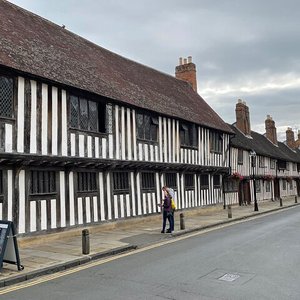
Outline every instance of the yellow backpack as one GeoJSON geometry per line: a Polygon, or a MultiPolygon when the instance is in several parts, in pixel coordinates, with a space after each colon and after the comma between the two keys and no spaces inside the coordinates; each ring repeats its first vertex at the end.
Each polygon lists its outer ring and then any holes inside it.
{"type": "Polygon", "coordinates": [[[176,210],[176,206],[175,202],[173,198],[171,198],[171,208],[172,210],[176,210]]]}

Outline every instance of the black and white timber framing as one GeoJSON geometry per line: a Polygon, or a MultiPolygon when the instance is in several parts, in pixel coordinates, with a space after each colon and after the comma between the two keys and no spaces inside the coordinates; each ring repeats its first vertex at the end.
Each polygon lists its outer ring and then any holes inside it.
{"type": "Polygon", "coordinates": [[[175,179],[176,203],[178,209],[184,209],[219,203],[223,203],[222,175],[228,173],[229,133],[220,132],[222,144],[220,152],[213,152],[210,148],[211,129],[196,125],[197,145],[190,147],[182,147],[180,141],[180,120],[157,114],[157,141],[145,141],[137,138],[137,122],[136,117],[139,109],[125,106],[108,101],[105,102],[105,113],[100,114],[105,118],[106,133],[92,132],[70,128],[70,91],[32,78],[14,75],[3,70],[0,75],[13,79],[14,105],[12,118],[0,118],[0,132],[2,184],[3,184],[0,208],[0,219],[14,220],[19,234],[26,234],[95,223],[158,213],[160,209],[157,205],[163,197],[161,189],[165,184],[166,173],[173,174],[175,179]],[[78,192],[78,176],[80,172],[96,173],[96,189],[78,192]],[[126,172],[129,183],[127,189],[119,191],[114,185],[113,178],[116,172],[126,172]],[[147,188],[143,187],[141,178],[144,173],[153,173],[155,184],[147,188]],[[33,185],[49,185],[52,179],[54,188],[34,190],[33,185]],[[185,177],[188,173],[194,181],[186,188],[185,177]],[[202,186],[201,181],[203,174],[209,180],[202,186]]]}

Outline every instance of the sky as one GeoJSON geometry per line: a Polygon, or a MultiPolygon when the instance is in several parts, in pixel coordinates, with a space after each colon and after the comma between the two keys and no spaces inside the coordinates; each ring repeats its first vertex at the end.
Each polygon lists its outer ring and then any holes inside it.
{"type": "Polygon", "coordinates": [[[198,92],[223,120],[231,124],[235,122],[235,106],[239,98],[246,102],[250,110],[251,129],[261,133],[265,133],[265,120],[267,115],[272,116],[277,128],[278,140],[284,141],[287,127],[293,127],[296,136],[300,126],[300,1],[296,0],[145,0],[87,0],[83,1],[75,0],[12,0],[10,1],[57,24],[65,25],[67,29],[113,52],[170,75],[174,75],[176,66],[179,62],[179,57],[192,57],[197,69],[198,92]]]}

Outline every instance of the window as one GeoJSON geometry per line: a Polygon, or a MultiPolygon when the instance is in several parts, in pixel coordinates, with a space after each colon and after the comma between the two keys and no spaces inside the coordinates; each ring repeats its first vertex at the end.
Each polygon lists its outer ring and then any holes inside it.
{"type": "Polygon", "coordinates": [[[153,117],[146,114],[137,113],[137,138],[143,140],[153,141],[157,141],[158,123],[158,119],[157,117],[153,117]]]}
{"type": "Polygon", "coordinates": [[[125,193],[129,193],[129,179],[128,172],[113,172],[113,188],[114,192],[125,193]]]}
{"type": "Polygon", "coordinates": [[[142,189],[145,190],[155,190],[155,174],[153,173],[143,172],[142,175],[142,189]]]}
{"type": "Polygon", "coordinates": [[[72,95],[70,97],[70,127],[82,130],[97,132],[105,132],[105,115],[106,109],[105,104],[93,101],[83,98],[72,95]]]}
{"type": "Polygon", "coordinates": [[[12,118],[13,108],[13,79],[9,77],[4,76],[0,76],[0,117],[12,118]]]}
{"type": "Polygon", "coordinates": [[[242,149],[238,149],[238,164],[243,165],[243,150],[242,149]]]}
{"type": "Polygon", "coordinates": [[[30,189],[30,193],[33,195],[38,194],[49,194],[56,193],[56,173],[53,171],[31,171],[30,189]]]}
{"type": "Polygon", "coordinates": [[[95,172],[78,172],[77,175],[78,178],[77,182],[78,192],[96,192],[97,190],[97,181],[96,179],[97,177],[95,172]]]}
{"type": "Polygon", "coordinates": [[[178,188],[177,187],[176,173],[166,173],[165,176],[165,180],[166,186],[170,187],[174,189],[178,188]]]}
{"type": "Polygon", "coordinates": [[[220,188],[220,175],[214,175],[213,178],[213,184],[214,188],[220,188]]]}
{"type": "Polygon", "coordinates": [[[265,166],[265,158],[261,156],[259,156],[259,166],[260,168],[264,168],[265,166]]]}
{"type": "Polygon", "coordinates": [[[210,134],[210,151],[213,152],[222,153],[223,145],[223,138],[221,133],[211,131],[210,134]]]}
{"type": "Polygon", "coordinates": [[[266,185],[266,192],[270,192],[270,181],[265,181],[266,185]]]}
{"type": "Polygon", "coordinates": [[[271,159],[270,162],[270,167],[271,169],[275,169],[276,161],[273,159],[271,159]]]}
{"type": "Polygon", "coordinates": [[[200,183],[201,189],[208,189],[209,187],[209,178],[207,174],[202,174],[204,175],[200,175],[200,183]]]}
{"type": "Polygon", "coordinates": [[[286,170],[286,161],[278,160],[278,169],[284,170],[285,168],[286,170]]]}
{"type": "Polygon", "coordinates": [[[282,181],[283,190],[286,190],[286,181],[284,178],[282,181]]]}
{"type": "Polygon", "coordinates": [[[194,175],[192,174],[185,174],[185,188],[188,189],[194,189],[194,175]]]}
{"type": "Polygon", "coordinates": [[[259,193],[261,192],[261,184],[260,180],[255,180],[256,192],[259,193]]]}
{"type": "Polygon", "coordinates": [[[290,170],[290,163],[288,162],[286,162],[286,170],[290,171],[288,170],[290,170]]]}
{"type": "Polygon", "coordinates": [[[237,192],[238,190],[238,181],[234,180],[226,179],[228,180],[224,180],[224,192],[237,192]]]}
{"type": "Polygon", "coordinates": [[[293,190],[293,180],[290,180],[289,185],[290,185],[289,188],[291,190],[293,190]]]}
{"type": "Polygon", "coordinates": [[[180,140],[181,146],[193,147],[197,147],[198,145],[198,138],[197,129],[195,124],[182,123],[180,129],[180,140]]]}
{"type": "Polygon", "coordinates": [[[297,172],[300,172],[300,163],[297,163],[297,172]]]}
{"type": "Polygon", "coordinates": [[[296,163],[292,163],[292,167],[293,171],[296,171],[296,163]]]}

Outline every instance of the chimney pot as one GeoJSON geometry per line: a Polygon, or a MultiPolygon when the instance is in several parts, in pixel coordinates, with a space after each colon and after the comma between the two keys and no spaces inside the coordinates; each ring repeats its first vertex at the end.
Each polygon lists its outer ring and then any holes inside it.
{"type": "Polygon", "coordinates": [[[246,105],[246,101],[243,101],[243,104],[246,105]]]}
{"type": "Polygon", "coordinates": [[[184,60],[181,56],[179,59],[179,64],[175,69],[175,77],[178,79],[188,82],[192,87],[195,92],[197,92],[197,85],[196,70],[196,66],[193,62],[192,64],[192,58],[190,55],[188,58],[184,58],[184,60]],[[190,61],[189,62],[189,63],[186,62],[190,61]]]}
{"type": "Polygon", "coordinates": [[[238,103],[243,103],[242,99],[238,99],[238,103]]]}

